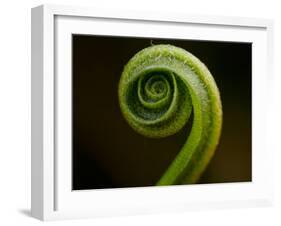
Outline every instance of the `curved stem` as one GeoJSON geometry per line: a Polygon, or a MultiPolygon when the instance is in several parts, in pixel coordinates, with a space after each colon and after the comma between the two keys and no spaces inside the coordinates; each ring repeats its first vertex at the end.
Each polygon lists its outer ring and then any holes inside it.
{"type": "Polygon", "coordinates": [[[189,119],[192,111],[193,113],[193,122],[191,130],[184,145],[176,157],[158,181],[156,185],[165,185],[195,183],[200,177],[214,153],[219,140],[222,123],[222,108],[218,89],[212,76],[208,69],[200,60],[190,53],[183,49],[170,45],[155,45],[144,49],[137,53],[127,64],[124,69],[120,79],[118,92],[120,107],[124,117],[132,128],[139,133],[147,137],[158,138],[169,136],[174,134],[184,127],[189,119]]]}

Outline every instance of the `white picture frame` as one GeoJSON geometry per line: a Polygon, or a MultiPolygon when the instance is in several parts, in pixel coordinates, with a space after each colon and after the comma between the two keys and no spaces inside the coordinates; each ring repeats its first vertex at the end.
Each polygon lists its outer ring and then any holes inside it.
{"type": "Polygon", "coordinates": [[[273,79],[272,68],[273,46],[273,21],[264,19],[212,16],[186,15],[180,14],[144,12],[120,11],[115,10],[51,5],[44,5],[32,9],[32,187],[32,193],[31,210],[32,216],[42,220],[48,220],[136,214],[200,209],[257,206],[271,205],[273,201],[272,154],[266,139],[269,134],[266,124],[270,109],[270,103],[266,101],[271,94],[270,89],[273,79]],[[70,61],[71,49],[69,36],[73,33],[145,37],[164,37],[171,38],[171,34],[166,31],[173,31],[173,37],[182,38],[186,37],[186,31],[185,27],[189,29],[188,39],[231,41],[248,41],[253,43],[253,78],[252,86],[253,90],[252,153],[252,182],[155,187],[147,187],[78,191],[72,192],[71,187],[71,141],[71,97],[71,72],[70,61]]]}

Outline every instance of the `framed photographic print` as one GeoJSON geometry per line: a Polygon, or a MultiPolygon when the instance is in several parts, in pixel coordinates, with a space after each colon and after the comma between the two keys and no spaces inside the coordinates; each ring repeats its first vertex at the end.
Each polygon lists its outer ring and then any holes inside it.
{"type": "Polygon", "coordinates": [[[267,132],[266,122],[271,104],[267,101],[270,95],[269,88],[272,81],[272,36],[273,24],[271,20],[246,18],[189,15],[92,9],[86,8],[45,5],[32,9],[32,216],[44,220],[135,214],[196,209],[238,207],[268,205],[272,203],[272,153],[266,140],[267,132]]]}

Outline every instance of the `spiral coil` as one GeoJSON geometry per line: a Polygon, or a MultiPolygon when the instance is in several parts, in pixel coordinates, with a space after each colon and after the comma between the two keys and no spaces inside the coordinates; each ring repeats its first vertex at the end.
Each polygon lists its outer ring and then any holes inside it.
{"type": "Polygon", "coordinates": [[[187,137],[187,139],[181,150],[157,183],[157,185],[165,185],[195,183],[198,179],[213,155],[219,140],[222,123],[222,110],[219,92],[215,82],[211,74],[207,68],[200,60],[190,53],[181,48],[170,45],[155,45],[142,50],[132,57],[124,68],[119,82],[118,93],[120,107],[124,117],[130,126],[137,132],[147,137],[154,138],[160,138],[169,136],[174,134],[181,130],[193,114],[193,122],[190,134],[187,137]]]}

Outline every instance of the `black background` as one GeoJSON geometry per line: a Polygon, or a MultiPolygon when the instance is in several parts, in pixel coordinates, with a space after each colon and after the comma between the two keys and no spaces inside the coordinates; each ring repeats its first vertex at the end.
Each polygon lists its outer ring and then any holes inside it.
{"type": "Polygon", "coordinates": [[[206,170],[198,183],[211,183],[251,181],[251,43],[236,43],[205,41],[152,39],[117,37],[108,37],[73,35],[72,43],[73,95],[73,148],[72,152],[73,176],[73,190],[84,189],[147,186],[154,185],[181,148],[188,135],[188,125],[172,137],[160,139],[151,139],[143,137],[131,129],[121,114],[118,103],[118,83],[124,66],[132,56],[140,50],[153,44],[171,44],[185,49],[199,58],[210,70],[220,91],[223,109],[223,125],[221,139],[215,154],[206,170]]]}

